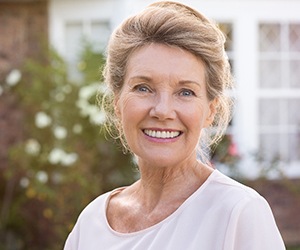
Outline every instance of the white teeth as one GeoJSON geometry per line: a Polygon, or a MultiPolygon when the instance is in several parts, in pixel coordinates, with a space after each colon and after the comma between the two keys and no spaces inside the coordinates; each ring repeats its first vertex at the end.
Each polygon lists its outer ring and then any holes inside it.
{"type": "Polygon", "coordinates": [[[165,139],[174,138],[178,136],[179,136],[180,132],[176,131],[158,131],[150,130],[146,129],[147,130],[143,130],[145,131],[143,132],[149,136],[157,138],[161,138],[165,139]]]}

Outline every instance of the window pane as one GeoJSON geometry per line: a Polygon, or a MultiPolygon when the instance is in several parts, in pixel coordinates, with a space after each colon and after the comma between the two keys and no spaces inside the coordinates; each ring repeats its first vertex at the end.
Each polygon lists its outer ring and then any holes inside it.
{"type": "Polygon", "coordinates": [[[66,31],[65,35],[66,47],[67,55],[68,59],[73,60],[77,58],[78,58],[78,52],[80,49],[82,44],[81,44],[83,36],[83,27],[82,23],[67,23],[66,26],[66,31]]]}
{"type": "Polygon", "coordinates": [[[289,135],[289,160],[294,161],[299,161],[300,159],[300,130],[298,133],[292,134],[289,135]]]}
{"type": "Polygon", "coordinates": [[[280,51],[281,46],[280,45],[280,24],[261,24],[259,28],[259,34],[260,40],[259,38],[260,45],[259,43],[260,51],[266,52],[264,51],[271,52],[276,51],[280,51]]]}
{"type": "Polygon", "coordinates": [[[280,153],[280,139],[279,134],[261,134],[260,137],[260,157],[261,157],[265,160],[273,161],[273,160],[277,159],[281,159],[282,157],[280,153]]]}
{"type": "Polygon", "coordinates": [[[290,51],[296,51],[300,52],[300,24],[290,24],[289,29],[289,45],[290,51]]]}
{"type": "Polygon", "coordinates": [[[292,99],[288,101],[288,123],[289,125],[293,125],[300,129],[300,98],[296,99],[292,99]]]}
{"type": "Polygon", "coordinates": [[[80,22],[73,22],[71,23],[67,23],[65,27],[65,31],[66,53],[66,58],[68,62],[68,70],[69,78],[72,80],[76,80],[80,78],[81,76],[77,68],[77,66],[79,59],[81,49],[82,45],[83,33],[83,24],[80,22]]]}
{"type": "Polygon", "coordinates": [[[290,86],[293,88],[300,88],[300,60],[291,60],[290,63],[290,86]]]}
{"type": "Polygon", "coordinates": [[[281,83],[281,61],[279,60],[261,60],[260,63],[259,71],[260,75],[260,87],[265,88],[276,88],[280,87],[281,83]]]}
{"type": "Polygon", "coordinates": [[[261,99],[259,103],[259,124],[263,126],[270,126],[279,125],[280,123],[280,101],[276,99],[261,99]]]}
{"type": "Polygon", "coordinates": [[[96,51],[103,51],[108,41],[109,35],[110,37],[110,32],[109,23],[107,22],[102,21],[98,21],[96,22],[92,22],[91,25],[91,40],[96,51]]]}

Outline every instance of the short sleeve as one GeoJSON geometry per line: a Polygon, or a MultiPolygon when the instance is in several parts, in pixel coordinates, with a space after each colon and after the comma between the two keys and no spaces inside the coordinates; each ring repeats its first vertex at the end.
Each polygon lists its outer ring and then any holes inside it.
{"type": "Polygon", "coordinates": [[[246,198],[242,201],[234,208],[228,228],[226,243],[227,247],[223,249],[242,250],[282,250],[286,249],[283,241],[279,231],[276,224],[273,214],[269,205],[263,197],[259,196],[257,197],[246,198]]]}

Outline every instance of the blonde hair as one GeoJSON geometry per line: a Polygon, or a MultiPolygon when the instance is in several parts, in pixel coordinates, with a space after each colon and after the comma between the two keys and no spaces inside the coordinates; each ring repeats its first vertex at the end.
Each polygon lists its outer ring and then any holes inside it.
{"type": "Polygon", "coordinates": [[[114,98],[119,95],[123,85],[127,62],[132,53],[137,49],[150,43],[159,43],[178,47],[187,50],[199,58],[204,62],[206,71],[206,89],[209,100],[217,99],[218,103],[217,112],[213,123],[214,133],[210,136],[201,135],[201,144],[207,147],[218,142],[226,129],[231,117],[231,99],[227,94],[227,89],[232,87],[232,77],[227,56],[224,49],[225,37],[216,24],[211,21],[195,10],[183,4],[169,1],[164,1],[151,4],[143,11],[127,19],[112,33],[107,50],[107,61],[103,73],[104,79],[111,91],[111,95],[104,96],[103,106],[106,111],[108,128],[112,135],[121,139],[122,144],[126,147],[126,141],[122,132],[122,127],[114,112],[113,103],[114,98]]]}

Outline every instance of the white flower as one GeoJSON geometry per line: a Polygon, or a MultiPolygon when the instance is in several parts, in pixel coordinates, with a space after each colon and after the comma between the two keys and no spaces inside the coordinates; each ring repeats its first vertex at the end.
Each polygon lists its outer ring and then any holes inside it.
{"type": "Polygon", "coordinates": [[[54,128],[53,133],[54,131],[54,136],[58,139],[65,139],[67,135],[67,129],[61,126],[58,126],[54,128]]]}
{"type": "Polygon", "coordinates": [[[48,157],[49,162],[53,164],[57,164],[61,162],[61,161],[64,157],[65,156],[65,152],[61,149],[57,148],[53,148],[48,157]]]}
{"type": "Polygon", "coordinates": [[[62,91],[63,89],[63,92],[67,94],[71,93],[72,89],[72,87],[69,83],[68,85],[63,86],[62,91]]]}
{"type": "Polygon", "coordinates": [[[107,86],[108,85],[102,84],[100,84],[98,89],[99,93],[105,93],[110,90],[109,89],[107,86]]]}
{"type": "Polygon", "coordinates": [[[91,84],[83,87],[79,90],[79,98],[85,100],[87,100],[88,101],[92,96],[96,95],[97,91],[99,87],[99,84],[97,83],[93,83],[95,84],[91,84]]]}
{"type": "Polygon", "coordinates": [[[32,155],[36,156],[37,155],[39,154],[41,147],[41,146],[37,140],[33,139],[29,139],[26,143],[25,148],[26,153],[32,155]]]}
{"type": "Polygon", "coordinates": [[[10,86],[14,86],[20,81],[21,77],[21,72],[19,70],[15,69],[13,69],[8,75],[6,78],[6,84],[10,86]]]}
{"type": "Polygon", "coordinates": [[[82,131],[82,125],[78,124],[75,124],[73,127],[73,132],[76,134],[80,134],[82,131]]]}
{"type": "Polygon", "coordinates": [[[63,102],[65,99],[65,94],[60,92],[55,95],[55,100],[58,102],[63,102]]]}
{"type": "Polygon", "coordinates": [[[65,166],[69,166],[73,164],[77,161],[78,157],[79,156],[75,153],[67,153],[63,150],[58,148],[54,148],[50,153],[48,157],[49,162],[53,164],[59,164],[59,163],[65,166]]]}
{"type": "Polygon", "coordinates": [[[96,110],[98,111],[93,114],[90,114],[90,122],[96,125],[100,125],[105,123],[104,122],[106,121],[106,118],[105,113],[98,110],[96,110]]]}
{"type": "Polygon", "coordinates": [[[77,99],[76,105],[80,110],[80,114],[85,117],[86,116],[88,115],[87,111],[86,111],[90,105],[86,100],[80,99],[78,101],[77,99]]]}
{"type": "Polygon", "coordinates": [[[96,105],[93,105],[83,99],[81,99],[76,102],[77,107],[80,109],[80,114],[84,117],[89,117],[90,122],[93,124],[99,125],[104,123],[105,121],[105,114],[102,112],[100,110],[96,105]]]}
{"type": "Polygon", "coordinates": [[[35,117],[35,123],[38,128],[42,128],[46,127],[50,125],[52,121],[51,117],[49,116],[44,112],[41,111],[37,113],[35,117]]]}
{"type": "Polygon", "coordinates": [[[91,105],[87,107],[85,111],[87,115],[88,117],[89,115],[90,121],[91,122],[93,122],[93,117],[97,115],[99,112],[99,111],[98,107],[94,105],[91,105]]]}
{"type": "Polygon", "coordinates": [[[22,177],[19,183],[21,187],[25,188],[29,186],[30,182],[28,178],[24,177],[22,177]]]}
{"type": "Polygon", "coordinates": [[[48,180],[48,174],[44,171],[38,171],[36,175],[37,180],[42,183],[46,183],[48,180]]]}
{"type": "Polygon", "coordinates": [[[65,156],[62,160],[62,162],[61,160],[62,165],[67,166],[69,166],[73,164],[77,161],[78,157],[79,156],[75,153],[68,153],[70,154],[65,154],[65,156]]]}

